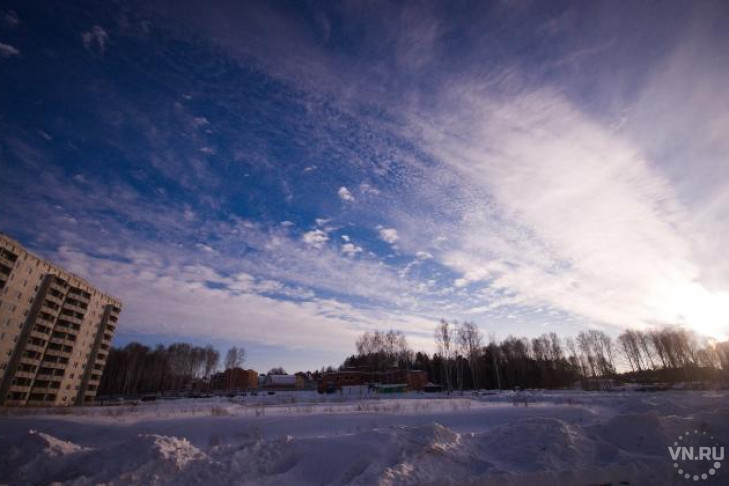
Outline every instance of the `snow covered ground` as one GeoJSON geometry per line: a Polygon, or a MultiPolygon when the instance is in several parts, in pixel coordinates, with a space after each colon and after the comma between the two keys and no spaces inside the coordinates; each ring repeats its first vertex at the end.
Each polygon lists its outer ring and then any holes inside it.
{"type": "Polygon", "coordinates": [[[729,460],[724,460],[718,468],[700,461],[682,461],[676,468],[667,448],[689,432],[703,440],[724,445],[729,437],[729,394],[722,392],[603,393],[566,391],[509,393],[451,398],[419,394],[390,398],[323,396],[306,392],[250,397],[160,401],[131,406],[17,410],[0,409],[0,484],[212,485],[365,484],[605,485],[729,484],[729,460]]]}

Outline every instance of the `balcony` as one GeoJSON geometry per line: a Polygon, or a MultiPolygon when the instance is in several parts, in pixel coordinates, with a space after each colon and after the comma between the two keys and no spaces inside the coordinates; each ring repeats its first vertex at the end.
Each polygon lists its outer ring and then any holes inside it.
{"type": "Polygon", "coordinates": [[[75,317],[75,316],[62,313],[60,317],[59,315],[59,320],[64,320],[72,324],[75,324],[80,326],[82,323],[82,319],[75,317]]]}
{"type": "Polygon", "coordinates": [[[75,299],[88,301],[91,295],[87,292],[79,288],[75,287],[69,287],[68,293],[71,296],[75,299]]]}
{"type": "Polygon", "coordinates": [[[26,385],[11,384],[9,388],[9,392],[27,392],[30,388],[30,384],[26,385]]]}
{"type": "Polygon", "coordinates": [[[22,378],[31,379],[31,380],[35,378],[35,374],[34,372],[26,371],[21,371],[19,370],[15,372],[14,376],[17,378],[22,378]]]}
{"type": "Polygon", "coordinates": [[[43,317],[47,320],[52,320],[58,312],[61,307],[53,303],[48,301],[44,301],[41,305],[40,312],[47,315],[47,317],[43,317]],[[48,317],[52,315],[53,317],[48,317]]]}
{"type": "MultiPolygon", "coordinates": [[[[87,310],[78,305],[71,303],[68,300],[63,303],[62,309],[66,310],[71,311],[75,314],[79,314],[84,315],[86,311],[87,310]]],[[[63,314],[66,315],[68,314],[63,314]]]]}
{"type": "Polygon", "coordinates": [[[14,266],[15,262],[9,258],[6,254],[0,254],[0,264],[10,268],[12,269],[14,266]]]}
{"type": "Polygon", "coordinates": [[[61,346],[67,344],[69,344],[65,338],[63,337],[51,337],[50,339],[50,343],[61,346]]]}
{"type": "Polygon", "coordinates": [[[48,339],[48,336],[51,332],[45,333],[40,330],[39,330],[34,329],[36,328],[32,329],[30,335],[31,339],[44,339],[42,340],[48,339]]]}
{"type": "Polygon", "coordinates": [[[22,356],[19,363],[24,364],[30,366],[36,366],[36,367],[40,364],[41,360],[40,357],[34,358],[29,357],[25,356],[22,356]]]}
{"type": "Polygon", "coordinates": [[[39,353],[43,353],[45,349],[44,346],[28,343],[25,348],[26,351],[31,351],[39,353]]]}
{"type": "Polygon", "coordinates": [[[45,351],[46,356],[51,356],[62,357],[66,358],[70,357],[70,352],[65,351],[61,349],[46,349],[46,353],[45,351]]]}
{"type": "Polygon", "coordinates": [[[51,388],[50,386],[46,387],[40,387],[34,386],[32,389],[32,394],[54,394],[58,392],[60,388],[51,388]]]}
{"type": "Polygon", "coordinates": [[[42,366],[46,368],[50,368],[64,370],[68,367],[67,363],[54,362],[48,361],[42,361],[42,366]]]}
{"type": "Polygon", "coordinates": [[[67,284],[64,283],[66,282],[61,283],[58,279],[53,279],[50,285],[50,289],[52,289],[64,295],[66,294],[66,290],[67,284]]]}
{"type": "Polygon", "coordinates": [[[49,292],[49,293],[46,294],[45,299],[60,307],[63,303],[63,297],[61,296],[56,296],[49,292]]]}
{"type": "Polygon", "coordinates": [[[54,323],[53,320],[52,320],[47,317],[43,317],[42,315],[38,315],[36,322],[37,322],[46,326],[48,326],[53,327],[54,323]]]}

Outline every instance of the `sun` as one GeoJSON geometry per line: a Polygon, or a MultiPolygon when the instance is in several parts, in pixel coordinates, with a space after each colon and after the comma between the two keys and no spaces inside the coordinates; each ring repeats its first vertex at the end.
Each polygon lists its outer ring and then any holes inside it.
{"type": "Polygon", "coordinates": [[[671,286],[664,295],[664,300],[667,310],[683,321],[689,327],[702,335],[722,341],[729,338],[729,292],[712,292],[695,282],[671,286]]]}

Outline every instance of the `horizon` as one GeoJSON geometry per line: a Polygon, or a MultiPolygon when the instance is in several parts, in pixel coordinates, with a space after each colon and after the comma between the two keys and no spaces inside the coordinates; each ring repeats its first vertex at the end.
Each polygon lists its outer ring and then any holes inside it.
{"type": "Polygon", "coordinates": [[[279,365],[290,372],[336,367],[355,351],[355,339],[367,330],[403,330],[413,350],[434,351],[433,332],[440,319],[475,322],[484,335],[530,337],[553,331],[564,338],[593,327],[614,337],[624,329],[682,325],[709,339],[729,339],[729,217],[729,96],[723,86],[729,77],[729,6],[723,2],[667,3],[664,9],[606,2],[511,2],[405,5],[385,3],[339,5],[218,1],[213,9],[190,2],[126,1],[110,6],[81,1],[49,14],[46,2],[10,2],[0,12],[0,166],[2,178],[0,230],[42,258],[50,259],[124,302],[113,344],[213,344],[222,354],[233,345],[247,349],[246,367],[262,373],[279,365]]]}

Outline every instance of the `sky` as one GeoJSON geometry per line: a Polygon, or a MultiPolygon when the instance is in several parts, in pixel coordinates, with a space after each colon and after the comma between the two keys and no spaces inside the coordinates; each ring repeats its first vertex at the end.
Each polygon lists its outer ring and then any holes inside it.
{"type": "Polygon", "coordinates": [[[565,338],[592,327],[616,336],[622,329],[682,325],[715,340],[729,337],[729,148],[729,5],[725,2],[546,2],[522,0],[478,2],[283,1],[279,2],[124,0],[116,1],[3,1],[0,25],[0,229],[39,255],[53,260],[125,302],[114,344],[188,342],[247,348],[247,366],[263,371],[280,364],[291,372],[338,364],[353,351],[356,337],[368,330],[402,329],[413,348],[434,351],[433,330],[440,319],[475,321],[485,336],[536,336],[553,330],[565,338]]]}

